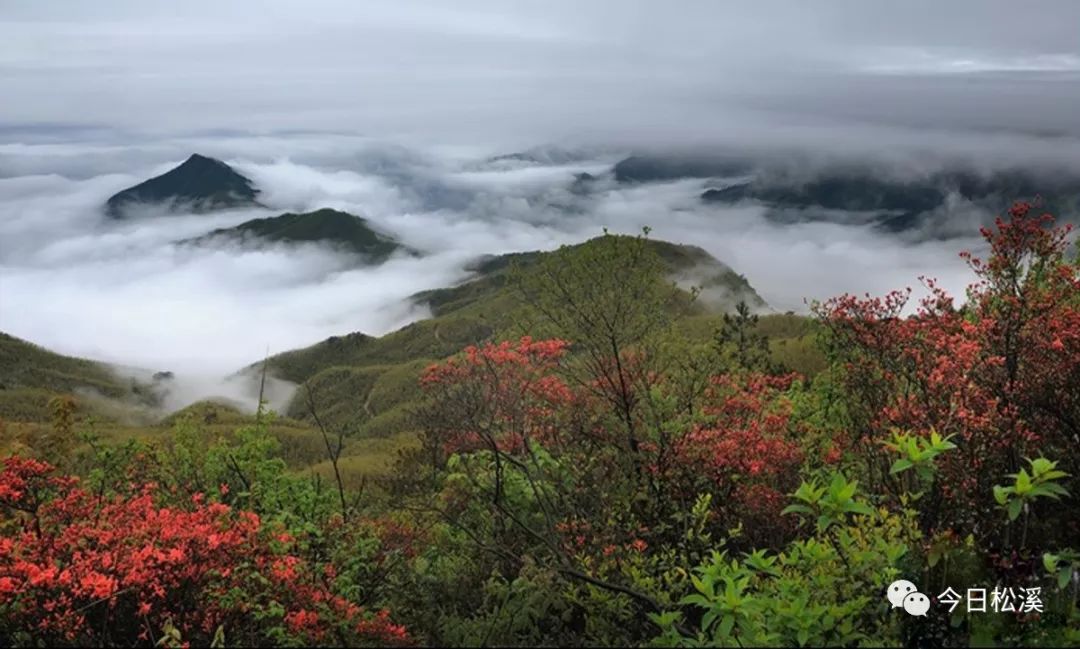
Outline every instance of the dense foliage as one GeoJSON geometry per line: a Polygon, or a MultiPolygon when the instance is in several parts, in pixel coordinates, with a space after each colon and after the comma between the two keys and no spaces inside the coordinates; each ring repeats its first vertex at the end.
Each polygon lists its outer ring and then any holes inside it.
{"type": "MultiPolygon", "coordinates": [[[[960,305],[928,279],[928,298],[909,308],[909,289],[880,298],[843,296],[815,306],[827,368],[810,377],[778,364],[754,316],[744,307],[724,319],[708,345],[684,334],[696,294],[675,288],[646,238],[606,235],[507,272],[507,283],[526,307],[515,326],[423,371],[411,423],[419,442],[401,451],[394,477],[359,491],[340,481],[341,436],[322,424],[316,397],[310,403],[337,485],[287,469],[265,412],[254,425],[215,439],[188,416],[166,442],[107,445],[91,439],[94,453],[70,464],[79,477],[63,475],[37,459],[12,456],[0,475],[0,637],[7,645],[327,644],[765,646],[1067,645],[1080,642],[1077,476],[1080,469],[1080,266],[1069,254],[1070,232],[1022,203],[985,233],[988,256],[965,255],[977,279],[960,305]],[[946,606],[939,593],[982,587],[1041,593],[1040,607],[981,613],[946,606]],[[908,579],[934,601],[923,618],[892,608],[884,591],[896,579],[908,579]]],[[[56,408],[56,427],[71,429],[70,407],[56,408]]]]}

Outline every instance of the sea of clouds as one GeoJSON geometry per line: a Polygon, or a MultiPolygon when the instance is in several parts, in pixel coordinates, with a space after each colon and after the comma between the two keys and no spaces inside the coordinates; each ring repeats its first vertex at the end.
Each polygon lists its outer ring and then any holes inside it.
{"type": "Polygon", "coordinates": [[[535,149],[535,160],[491,159],[508,148],[403,144],[346,134],[302,133],[268,135],[212,134],[119,142],[109,133],[14,136],[0,146],[0,330],[65,354],[93,358],[123,367],[176,372],[178,401],[189,402],[212,393],[244,398],[246,388],[224,384],[220,379],[266,356],[354,331],[380,336],[428,314],[407,298],[416,292],[464,281],[469,263],[480,255],[553,248],[611,231],[633,233],[650,226],[654,238],[698,245],[745,276],[774,311],[806,312],[807,302],[848,292],[877,293],[918,284],[918,276],[935,277],[958,296],[972,276],[956,253],[979,246],[977,235],[947,239],[897,237],[850,219],[782,224],[766,218],[762,207],[705,205],[698,196],[711,181],[691,179],[631,185],[614,182],[609,170],[628,151],[604,145],[535,149]],[[353,212],[422,254],[397,256],[376,267],[357,267],[353,259],[315,245],[250,248],[235,246],[179,246],[176,242],[254,218],[327,207],[353,212]],[[101,206],[111,194],[176,166],[194,152],[220,158],[254,181],[266,207],[205,214],[168,214],[151,211],[119,222],[105,218],[101,206]],[[574,187],[575,174],[586,172],[597,177],[586,192],[574,187]]]}

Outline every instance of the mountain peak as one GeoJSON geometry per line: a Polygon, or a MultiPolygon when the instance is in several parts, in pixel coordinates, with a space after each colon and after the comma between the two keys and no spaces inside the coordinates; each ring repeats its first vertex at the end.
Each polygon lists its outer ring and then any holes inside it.
{"type": "Polygon", "coordinates": [[[274,217],[254,219],[230,228],[219,229],[187,242],[199,243],[219,238],[291,243],[325,243],[363,256],[372,262],[380,262],[403,247],[397,241],[372,229],[366,220],[350,213],[330,208],[323,208],[303,213],[287,213],[274,217]]]}
{"type": "Polygon", "coordinates": [[[225,164],[218,159],[202,155],[198,153],[192,153],[189,157],[183,164],[185,165],[192,164],[208,163],[225,164]]]}
{"type": "Polygon", "coordinates": [[[181,164],[166,173],[124,190],[109,198],[106,204],[106,211],[112,218],[125,218],[129,209],[137,205],[155,205],[200,212],[249,206],[260,206],[255,197],[259,192],[254,186],[251,180],[233,170],[229,165],[215,158],[194,153],[181,164]]]}

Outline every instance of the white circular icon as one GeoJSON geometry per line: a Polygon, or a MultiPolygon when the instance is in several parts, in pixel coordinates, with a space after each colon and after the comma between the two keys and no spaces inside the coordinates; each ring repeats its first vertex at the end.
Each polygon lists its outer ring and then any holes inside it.
{"type": "Polygon", "coordinates": [[[906,612],[914,616],[925,616],[930,607],[930,602],[927,596],[918,592],[912,592],[905,597],[903,601],[903,607],[906,612]]]}
{"type": "Polygon", "coordinates": [[[905,580],[896,580],[888,588],[887,593],[887,597],[893,608],[899,608],[904,606],[904,600],[909,594],[917,592],[917,588],[912,582],[905,580]]]}

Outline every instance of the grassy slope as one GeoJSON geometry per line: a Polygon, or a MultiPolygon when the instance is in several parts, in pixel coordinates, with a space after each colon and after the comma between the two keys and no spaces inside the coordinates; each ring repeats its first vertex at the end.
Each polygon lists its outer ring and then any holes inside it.
{"type": "MultiPolygon", "coordinates": [[[[119,379],[106,365],[94,361],[61,355],[8,334],[0,333],[0,419],[11,421],[42,421],[48,418],[48,401],[58,394],[90,393],[113,399],[146,399],[151,395],[139,393],[146,388],[119,379]]],[[[109,418],[109,413],[96,406],[100,400],[83,398],[79,404],[83,413],[93,412],[98,417],[109,418]]]]}
{"type": "MultiPolygon", "coordinates": [[[[147,442],[168,439],[175,422],[185,416],[192,417],[209,442],[220,437],[230,437],[238,427],[253,423],[254,418],[224,404],[200,401],[151,425],[132,425],[125,423],[122,401],[129,402],[136,396],[130,384],[116,377],[107,366],[93,361],[60,355],[12,336],[0,332],[0,456],[23,450],[41,451],[56,444],[48,403],[56,395],[73,395],[76,401],[76,433],[92,429],[104,442],[121,443],[132,438],[147,442]]],[[[387,433],[380,439],[363,439],[366,430],[346,444],[341,468],[349,484],[358,484],[364,479],[386,474],[399,450],[415,444],[415,435],[387,433]]],[[[309,422],[279,416],[269,428],[269,432],[280,441],[283,459],[295,470],[306,472],[313,469],[320,475],[329,471],[322,436],[309,422]]],[[[404,363],[390,368],[376,390],[378,407],[386,408],[410,393],[416,393],[413,366],[417,364],[404,363]]],[[[64,442],[77,452],[86,450],[76,438],[64,442]]],[[[348,390],[351,384],[344,382],[336,388],[339,393],[348,390]]],[[[384,415],[379,421],[389,421],[384,415]]]]}
{"type": "MultiPolygon", "coordinates": [[[[527,268],[545,253],[530,252],[489,257],[474,265],[475,278],[457,286],[418,293],[413,300],[429,307],[433,316],[376,339],[359,333],[333,337],[315,345],[270,357],[268,366],[280,377],[303,384],[286,414],[301,421],[312,422],[305,391],[311,389],[320,420],[336,430],[341,428],[360,438],[378,438],[405,433],[411,429],[410,408],[420,397],[417,381],[425,366],[454,354],[465,346],[503,335],[512,335],[518,325],[520,304],[507,282],[512,265],[527,268]]],[[[720,304],[703,298],[695,314],[679,321],[679,329],[693,340],[707,343],[721,324],[721,312],[741,298],[759,309],[766,305],[745,279],[699,248],[656,241],[650,243],[666,265],[670,274],[706,288],[702,298],[707,297],[710,289],[726,297],[720,304]]],[[[812,344],[814,334],[811,320],[797,315],[763,315],[758,327],[770,337],[775,358],[793,370],[814,374],[824,364],[812,344]]]]}
{"type": "Polygon", "coordinates": [[[110,396],[120,396],[127,390],[105,365],[93,361],[60,355],[28,342],[0,332],[0,389],[41,388],[59,392],[70,392],[79,387],[93,387],[110,396]]]}
{"type": "MultiPolygon", "coordinates": [[[[506,284],[512,264],[528,268],[544,252],[489,257],[475,265],[476,277],[460,285],[417,294],[414,299],[429,306],[433,316],[376,339],[359,333],[333,337],[315,345],[270,357],[269,367],[279,377],[302,384],[293,402],[270,429],[280,442],[286,461],[295,469],[330,475],[322,439],[307,406],[307,392],[310,388],[320,418],[333,434],[343,429],[349,438],[341,465],[350,484],[386,472],[399,451],[416,443],[410,411],[421,397],[418,380],[426,366],[499,334],[513,335],[520,303],[506,284]]],[[[102,364],[61,356],[0,333],[0,380],[7,389],[0,391],[0,418],[13,423],[0,433],[0,450],[8,450],[48,429],[47,403],[51,396],[89,386],[104,394],[120,396],[130,393],[130,386],[121,385],[102,364]]],[[[222,404],[200,402],[151,426],[125,426],[91,411],[84,398],[80,400],[80,414],[96,414],[98,434],[115,441],[136,437],[146,440],[168,438],[173,423],[182,413],[192,417],[210,439],[231,434],[237,427],[253,422],[251,417],[222,404]]],[[[692,274],[696,284],[722,288],[730,296],[738,296],[759,307],[765,305],[744,279],[697,247],[652,242],[673,276],[692,274]]],[[[770,337],[775,359],[798,371],[813,375],[823,363],[812,345],[814,322],[795,315],[764,315],[758,326],[770,337]]],[[[708,342],[718,328],[723,316],[706,303],[676,326],[693,341],[708,342]]]]}

